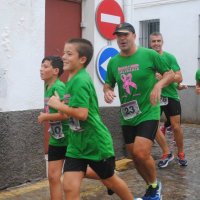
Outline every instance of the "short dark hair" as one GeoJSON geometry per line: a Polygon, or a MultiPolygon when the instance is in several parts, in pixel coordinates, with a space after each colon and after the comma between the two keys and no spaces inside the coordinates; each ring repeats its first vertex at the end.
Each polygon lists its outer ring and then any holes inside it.
{"type": "Polygon", "coordinates": [[[150,38],[152,36],[161,36],[163,38],[162,34],[159,32],[153,32],[150,34],[150,38]]]}
{"type": "Polygon", "coordinates": [[[89,40],[81,38],[75,38],[68,40],[66,43],[74,44],[78,47],[76,48],[79,54],[79,57],[81,57],[85,56],[87,60],[86,61],[84,67],[88,67],[87,66],[90,62],[92,58],[93,54],[93,46],[91,42],[89,40]]]}
{"type": "Polygon", "coordinates": [[[63,69],[63,62],[61,57],[57,56],[47,56],[43,58],[42,62],[43,64],[46,60],[50,61],[51,64],[53,68],[58,68],[59,70],[58,77],[61,76],[64,70],[63,69]]]}

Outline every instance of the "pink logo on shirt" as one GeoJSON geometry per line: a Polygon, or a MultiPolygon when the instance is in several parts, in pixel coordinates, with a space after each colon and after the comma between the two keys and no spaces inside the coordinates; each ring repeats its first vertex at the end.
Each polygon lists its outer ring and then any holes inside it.
{"type": "Polygon", "coordinates": [[[136,89],[137,89],[137,85],[133,82],[132,81],[132,74],[126,74],[128,75],[123,74],[121,75],[121,79],[123,82],[123,87],[129,95],[130,93],[130,87],[129,89],[130,86],[136,89]]]}

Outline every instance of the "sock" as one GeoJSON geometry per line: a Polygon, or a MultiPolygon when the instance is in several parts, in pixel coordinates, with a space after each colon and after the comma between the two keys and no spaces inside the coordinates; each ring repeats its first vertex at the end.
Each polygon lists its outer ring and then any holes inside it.
{"type": "Polygon", "coordinates": [[[157,181],[157,179],[155,182],[148,184],[152,186],[152,188],[156,188],[158,184],[157,181]]]}

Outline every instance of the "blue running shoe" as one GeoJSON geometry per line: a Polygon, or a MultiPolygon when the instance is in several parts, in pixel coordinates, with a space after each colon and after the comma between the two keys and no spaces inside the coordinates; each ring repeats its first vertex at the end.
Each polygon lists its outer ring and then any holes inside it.
{"type": "Polygon", "coordinates": [[[161,182],[158,182],[157,186],[158,187],[154,188],[150,185],[147,189],[145,194],[142,199],[143,200],[162,200],[161,193],[162,186],[161,182]]]}
{"type": "Polygon", "coordinates": [[[185,158],[185,154],[183,153],[179,153],[178,156],[178,161],[180,166],[187,166],[188,164],[187,160],[185,158]]]}
{"type": "Polygon", "coordinates": [[[172,152],[171,152],[168,154],[163,155],[161,159],[158,163],[158,167],[160,168],[164,168],[168,166],[169,162],[171,162],[174,158],[174,154],[173,156],[172,152]]]}

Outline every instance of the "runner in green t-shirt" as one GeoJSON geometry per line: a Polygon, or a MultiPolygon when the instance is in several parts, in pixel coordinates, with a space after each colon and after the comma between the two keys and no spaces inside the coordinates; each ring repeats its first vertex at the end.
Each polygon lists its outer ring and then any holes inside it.
{"type": "Polygon", "coordinates": [[[133,200],[133,197],[126,184],[114,173],[115,165],[114,150],[111,135],[107,128],[102,121],[99,112],[97,96],[93,83],[85,68],[89,63],[93,54],[93,46],[87,39],[71,39],[64,45],[64,54],[63,56],[64,68],[69,74],[68,80],[66,86],[66,94],[69,99],[68,105],[63,105],[56,96],[51,97],[48,103],[49,106],[52,107],[69,116],[69,133],[68,144],[64,168],[64,189],[67,200],[80,199],[80,187],[82,180],[84,177],[88,166],[90,166],[96,173],[104,184],[118,195],[122,200],[133,200]]]}
{"type": "Polygon", "coordinates": [[[200,69],[198,69],[196,73],[195,80],[196,78],[196,86],[195,90],[197,94],[200,94],[200,69]]]}
{"type": "Polygon", "coordinates": [[[158,53],[153,50],[136,46],[135,41],[136,36],[134,27],[130,24],[125,22],[117,26],[114,33],[116,36],[118,45],[121,51],[118,55],[110,59],[107,69],[107,73],[104,88],[104,98],[107,103],[112,103],[112,102],[116,96],[113,89],[117,83],[121,107],[121,113],[120,118],[123,134],[128,151],[133,155],[133,159],[137,170],[147,184],[147,189],[143,199],[146,200],[160,200],[161,196],[161,183],[157,181],[155,163],[153,158],[151,155],[151,150],[156,133],[160,116],[160,107],[159,103],[161,90],[164,86],[168,85],[173,79],[174,74],[172,70],[170,70],[166,62],[158,53]],[[163,74],[163,79],[158,82],[155,77],[156,71],[163,74]]]}
{"type": "MultiPolygon", "coordinates": [[[[181,127],[181,106],[180,101],[177,90],[177,83],[181,83],[182,81],[182,75],[181,70],[179,66],[175,57],[171,54],[167,52],[163,51],[162,47],[163,45],[163,38],[161,33],[155,32],[150,35],[150,44],[151,48],[158,52],[161,56],[171,67],[175,74],[173,82],[166,87],[162,89],[160,106],[161,104],[161,112],[164,111],[165,115],[170,118],[170,121],[178,151],[178,160],[180,165],[183,166],[187,166],[187,161],[185,158],[184,148],[183,141],[183,131],[181,127]]],[[[166,140],[162,133],[160,129],[159,128],[157,134],[156,139],[158,143],[159,143],[163,150],[163,154],[162,159],[158,162],[158,167],[163,168],[167,166],[169,162],[173,160],[174,157],[172,151],[171,153],[166,143],[166,140]]],[[[158,73],[157,76],[158,80],[162,80],[162,75],[158,73]]]]}
{"type": "Polygon", "coordinates": [[[65,84],[57,78],[63,73],[63,62],[61,58],[56,56],[47,56],[42,61],[40,72],[41,78],[45,83],[45,108],[43,113],[42,111],[38,117],[38,122],[41,123],[48,120],[50,126],[49,130],[50,136],[48,151],[48,176],[50,191],[51,199],[62,199],[63,193],[61,181],[62,169],[66,151],[67,142],[67,138],[65,137],[67,133],[68,125],[67,126],[66,116],[60,113],[55,109],[48,107],[47,103],[50,97],[57,94],[62,102],[64,98],[65,88],[65,84]]]}

